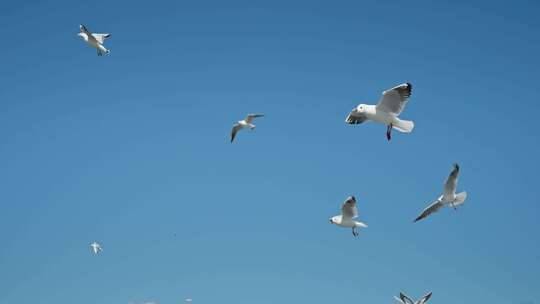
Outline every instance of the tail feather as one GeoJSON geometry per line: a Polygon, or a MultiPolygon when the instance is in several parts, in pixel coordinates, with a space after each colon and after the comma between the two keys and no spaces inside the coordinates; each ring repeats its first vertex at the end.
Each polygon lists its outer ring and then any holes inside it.
{"type": "Polygon", "coordinates": [[[368,227],[368,225],[362,222],[356,221],[356,227],[368,228],[366,227],[368,227]]]}
{"type": "Polygon", "coordinates": [[[414,122],[412,121],[408,121],[404,120],[396,119],[392,126],[399,131],[405,133],[411,133],[414,127],[414,122]]]}

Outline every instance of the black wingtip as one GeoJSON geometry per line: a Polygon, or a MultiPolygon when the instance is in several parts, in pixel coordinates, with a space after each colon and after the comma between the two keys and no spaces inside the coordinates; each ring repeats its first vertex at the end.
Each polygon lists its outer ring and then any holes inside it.
{"type": "Polygon", "coordinates": [[[410,82],[407,82],[408,90],[409,95],[412,95],[413,86],[412,85],[410,82]]]}

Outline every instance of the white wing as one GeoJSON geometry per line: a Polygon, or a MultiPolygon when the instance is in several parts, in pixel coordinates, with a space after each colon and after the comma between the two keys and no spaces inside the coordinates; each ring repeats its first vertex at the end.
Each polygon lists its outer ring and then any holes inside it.
{"type": "Polygon", "coordinates": [[[400,303],[403,304],[405,304],[402,300],[395,296],[394,295],[394,299],[400,303]]]}
{"type": "Polygon", "coordinates": [[[93,33],[95,34],[90,34],[101,44],[103,44],[106,38],[109,38],[111,35],[107,33],[93,33]]]}
{"type": "Polygon", "coordinates": [[[87,29],[85,25],[81,24],[79,25],[80,31],[81,32],[87,34],[89,37],[91,34],[91,32],[87,29]]]}
{"type": "Polygon", "coordinates": [[[349,196],[344,202],[342,205],[341,209],[342,213],[342,218],[346,218],[350,219],[355,218],[358,216],[358,210],[356,204],[356,200],[354,196],[349,196]]]}
{"type": "Polygon", "coordinates": [[[91,246],[94,253],[96,254],[101,251],[102,251],[102,249],[100,245],[97,243],[95,242],[90,245],[91,246]]]}
{"type": "Polygon", "coordinates": [[[414,304],[423,304],[427,302],[430,298],[432,294],[432,292],[429,292],[429,293],[425,295],[419,300],[414,304]]]}
{"type": "Polygon", "coordinates": [[[93,35],[84,25],[80,24],[80,32],[85,34],[90,42],[90,40],[92,40],[97,41],[95,36],[93,36],[93,35]]]}
{"type": "Polygon", "coordinates": [[[233,142],[235,138],[238,131],[242,129],[242,126],[241,125],[237,123],[238,124],[234,124],[231,132],[231,143],[233,142]]]}
{"type": "Polygon", "coordinates": [[[442,201],[443,196],[440,196],[438,200],[433,203],[423,210],[421,214],[413,221],[416,222],[420,220],[425,218],[433,213],[437,212],[438,210],[444,206],[443,202],[442,201]]]}
{"type": "Polygon", "coordinates": [[[249,114],[245,119],[246,123],[248,123],[248,124],[252,122],[254,118],[263,117],[264,117],[264,114],[249,114]]]}
{"type": "Polygon", "coordinates": [[[459,170],[460,169],[458,164],[454,164],[451,172],[445,183],[444,188],[444,194],[447,196],[451,196],[455,193],[457,185],[459,170]]]}
{"type": "Polygon", "coordinates": [[[383,92],[383,94],[376,108],[384,112],[390,113],[395,115],[399,115],[403,110],[411,94],[412,89],[412,85],[409,83],[404,83],[383,92]]]}

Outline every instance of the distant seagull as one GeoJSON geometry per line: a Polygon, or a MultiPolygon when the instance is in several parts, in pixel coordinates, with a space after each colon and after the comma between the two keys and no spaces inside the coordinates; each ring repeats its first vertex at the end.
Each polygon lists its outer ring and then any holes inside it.
{"type": "Polygon", "coordinates": [[[425,295],[420,299],[415,302],[410,299],[409,297],[402,293],[401,292],[399,298],[395,297],[393,298],[396,299],[399,303],[404,304],[423,304],[427,302],[430,298],[432,296],[432,292],[429,292],[429,293],[425,295]]]}
{"type": "Polygon", "coordinates": [[[102,249],[100,245],[96,242],[94,242],[91,244],[90,245],[95,255],[96,254],[97,254],[102,251],[102,249]]]}
{"type": "Polygon", "coordinates": [[[109,54],[110,50],[106,49],[103,45],[105,39],[110,37],[111,35],[107,33],[91,33],[85,26],[81,24],[79,27],[80,27],[80,31],[77,35],[81,37],[91,46],[95,48],[96,48],[98,56],[102,56],[104,54],[109,54]]]}
{"type": "Polygon", "coordinates": [[[231,144],[235,138],[238,131],[244,128],[249,127],[251,131],[252,130],[256,127],[252,122],[254,118],[262,117],[265,115],[263,114],[249,114],[244,120],[238,121],[235,125],[234,123],[233,128],[231,134],[231,144]]]}
{"type": "Polygon", "coordinates": [[[368,120],[370,120],[387,125],[387,131],[386,135],[389,142],[390,141],[392,128],[394,128],[401,132],[408,133],[412,132],[414,126],[414,122],[399,119],[398,117],[403,110],[411,94],[412,86],[410,83],[404,83],[383,92],[381,98],[376,106],[372,105],[360,104],[350,112],[345,121],[349,124],[360,124],[368,120]]]}
{"type": "Polygon", "coordinates": [[[356,200],[354,196],[349,196],[341,206],[341,210],[342,214],[335,216],[330,219],[330,224],[335,224],[341,227],[352,228],[353,236],[358,236],[356,229],[358,227],[366,228],[368,226],[361,222],[352,220],[358,216],[358,210],[356,204],[356,200]]]}
{"type": "Polygon", "coordinates": [[[192,301],[192,299],[190,298],[188,298],[186,299],[185,300],[186,303],[191,303],[192,301]]]}
{"type": "Polygon", "coordinates": [[[463,204],[467,196],[467,192],[466,191],[456,194],[456,190],[458,178],[459,170],[460,168],[458,164],[454,164],[453,169],[450,174],[444,186],[444,193],[433,203],[426,208],[414,221],[414,223],[428,216],[442,208],[443,206],[448,205],[452,206],[457,211],[457,207],[463,204]]]}

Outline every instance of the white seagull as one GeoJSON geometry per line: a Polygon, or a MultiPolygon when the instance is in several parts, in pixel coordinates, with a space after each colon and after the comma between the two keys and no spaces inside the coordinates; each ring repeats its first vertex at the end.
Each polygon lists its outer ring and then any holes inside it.
{"type": "Polygon", "coordinates": [[[358,217],[358,210],[356,204],[356,200],[354,196],[349,196],[341,206],[341,215],[333,216],[335,217],[330,218],[330,223],[335,224],[341,227],[352,228],[353,236],[358,236],[358,232],[356,231],[357,227],[367,228],[367,224],[357,221],[353,221],[354,218],[358,217]]]}
{"type": "Polygon", "coordinates": [[[427,302],[430,298],[432,296],[432,292],[429,292],[429,293],[425,295],[420,299],[415,302],[403,293],[400,293],[399,298],[398,297],[394,297],[395,300],[402,304],[423,304],[427,302]]]}
{"type": "Polygon", "coordinates": [[[456,194],[456,190],[458,178],[459,170],[460,168],[458,164],[454,164],[453,169],[450,174],[444,185],[444,193],[433,203],[426,208],[414,221],[414,223],[436,212],[446,205],[450,205],[456,210],[461,205],[462,205],[467,197],[467,193],[466,191],[456,194]]]}
{"type": "Polygon", "coordinates": [[[80,27],[80,31],[77,35],[83,38],[85,42],[86,42],[91,46],[95,48],[96,48],[98,56],[102,56],[104,54],[109,54],[110,50],[106,49],[103,44],[106,38],[109,38],[111,35],[107,33],[91,33],[85,26],[81,24],[79,27],[80,27]]]}
{"type": "Polygon", "coordinates": [[[244,120],[238,121],[235,125],[234,123],[233,128],[231,134],[231,144],[235,138],[238,131],[244,128],[249,127],[251,131],[252,130],[256,127],[252,122],[254,118],[262,117],[265,115],[263,114],[249,114],[244,120]]]}
{"type": "Polygon", "coordinates": [[[102,249],[101,247],[97,242],[93,242],[90,246],[92,249],[95,255],[96,254],[97,254],[102,251],[102,249]]]}
{"type": "Polygon", "coordinates": [[[408,133],[412,132],[414,126],[414,122],[399,119],[398,117],[403,110],[411,94],[412,86],[410,83],[404,83],[383,92],[382,96],[377,105],[372,105],[360,104],[350,112],[345,121],[349,124],[360,124],[368,120],[370,120],[387,125],[387,138],[390,142],[392,128],[394,128],[401,132],[408,133]]]}

